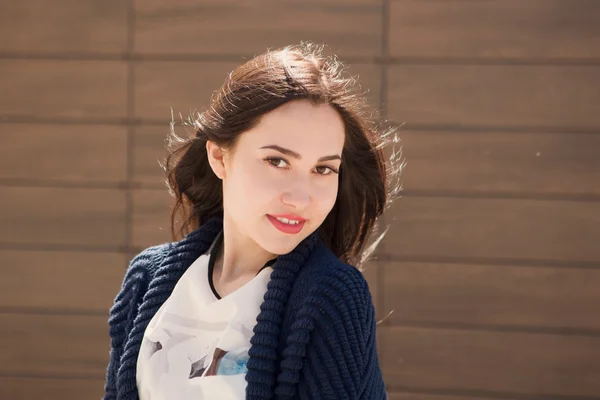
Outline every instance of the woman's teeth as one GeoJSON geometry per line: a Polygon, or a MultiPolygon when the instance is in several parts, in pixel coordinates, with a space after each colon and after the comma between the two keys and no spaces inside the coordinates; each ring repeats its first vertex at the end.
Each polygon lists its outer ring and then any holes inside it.
{"type": "Polygon", "coordinates": [[[299,221],[294,220],[290,220],[286,218],[283,218],[277,217],[275,218],[281,222],[288,224],[293,225],[299,224],[299,221]]]}

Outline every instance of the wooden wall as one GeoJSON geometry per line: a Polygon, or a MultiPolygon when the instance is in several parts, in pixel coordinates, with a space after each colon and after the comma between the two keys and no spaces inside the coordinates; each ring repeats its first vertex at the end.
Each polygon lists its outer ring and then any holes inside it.
{"type": "Polygon", "coordinates": [[[391,400],[600,399],[600,25],[600,0],[312,0],[243,2],[224,0],[59,0],[0,0],[0,299],[0,399],[76,399],[101,397],[109,349],[107,312],[120,285],[127,262],[139,249],[168,239],[168,201],[158,164],[171,115],[202,108],[229,71],[244,58],[269,48],[309,39],[327,44],[345,60],[371,90],[370,99],[390,120],[405,124],[401,132],[406,160],[403,197],[384,216],[391,227],[377,258],[367,271],[380,319],[393,311],[378,327],[380,356],[391,400]]]}

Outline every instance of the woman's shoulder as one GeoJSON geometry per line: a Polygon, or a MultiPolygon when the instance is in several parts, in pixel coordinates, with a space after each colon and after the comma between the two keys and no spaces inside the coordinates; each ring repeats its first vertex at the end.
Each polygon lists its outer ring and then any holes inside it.
{"type": "Polygon", "coordinates": [[[151,278],[162,263],[172,244],[173,243],[163,243],[146,248],[135,255],[129,263],[123,284],[125,286],[130,281],[143,280],[147,280],[151,278]]]}
{"type": "Polygon", "coordinates": [[[362,272],[354,266],[343,262],[329,249],[325,246],[321,244],[315,248],[315,250],[308,259],[297,279],[297,284],[302,287],[311,289],[307,292],[318,293],[322,294],[330,300],[335,301],[341,298],[355,305],[359,305],[363,307],[370,307],[372,304],[372,300],[369,286],[362,272]]]}
{"type": "MultiPolygon", "coordinates": [[[[290,310],[287,321],[291,324],[290,330],[294,331],[302,326],[309,327],[316,332],[326,332],[328,337],[345,338],[344,343],[360,343],[366,347],[356,350],[364,355],[368,346],[375,339],[375,311],[373,301],[366,278],[358,268],[342,261],[329,249],[321,243],[312,253],[296,278],[292,295],[289,302],[290,310]]],[[[323,340],[323,335],[317,334],[310,336],[315,340],[323,340]]]]}
{"type": "Polygon", "coordinates": [[[129,264],[123,280],[122,285],[114,300],[113,305],[110,310],[109,322],[111,337],[122,339],[125,334],[123,322],[128,321],[131,315],[130,308],[139,303],[155,271],[157,270],[166,254],[169,244],[161,244],[146,248],[133,257],[129,264]]]}
{"type": "Polygon", "coordinates": [[[335,277],[366,283],[363,273],[356,267],[340,260],[331,250],[321,243],[320,245],[316,246],[315,250],[307,260],[306,271],[311,275],[335,277]]]}

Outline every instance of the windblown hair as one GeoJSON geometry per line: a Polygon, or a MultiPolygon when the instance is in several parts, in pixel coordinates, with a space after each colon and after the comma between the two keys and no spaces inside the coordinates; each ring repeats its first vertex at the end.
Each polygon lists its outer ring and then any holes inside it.
{"type": "Polygon", "coordinates": [[[306,99],[316,104],[329,104],[341,115],[345,128],[345,141],[339,175],[339,185],[336,203],[318,230],[320,236],[333,252],[344,262],[360,267],[375,248],[385,233],[367,247],[367,242],[377,227],[378,218],[400,192],[399,176],[403,166],[400,152],[395,149],[398,138],[394,128],[385,128],[368,106],[355,77],[347,75],[343,65],[335,56],[323,56],[323,47],[308,43],[268,51],[248,61],[230,73],[222,86],[213,94],[209,106],[203,112],[191,116],[184,124],[192,126],[194,132],[185,139],[175,135],[172,122],[168,145],[169,153],[165,163],[166,181],[175,202],[171,217],[171,228],[174,239],[189,232],[203,224],[210,217],[223,215],[223,199],[222,182],[214,173],[209,165],[206,144],[210,140],[226,150],[234,150],[239,136],[255,126],[263,115],[290,101],[306,99]],[[392,147],[387,162],[384,150],[391,143],[392,147]]]}

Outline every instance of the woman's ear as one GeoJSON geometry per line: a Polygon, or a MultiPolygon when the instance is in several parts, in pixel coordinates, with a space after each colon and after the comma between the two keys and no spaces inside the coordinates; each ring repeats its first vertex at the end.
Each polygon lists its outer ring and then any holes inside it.
{"type": "Polygon", "coordinates": [[[218,178],[223,179],[225,178],[225,173],[224,152],[222,148],[212,141],[208,140],[206,143],[206,147],[208,158],[208,160],[213,171],[218,178]]]}

